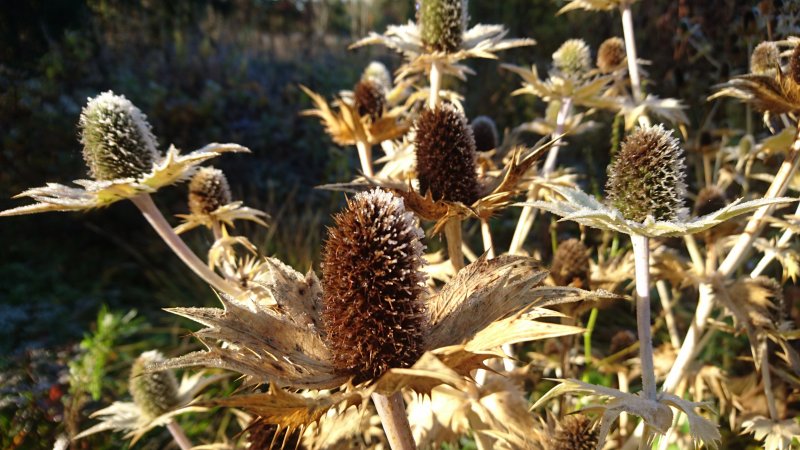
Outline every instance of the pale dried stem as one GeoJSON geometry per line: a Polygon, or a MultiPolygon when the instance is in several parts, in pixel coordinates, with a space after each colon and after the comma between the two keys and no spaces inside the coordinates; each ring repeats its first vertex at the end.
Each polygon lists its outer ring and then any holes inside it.
{"type": "Polygon", "coordinates": [[[649,273],[649,237],[634,235],[630,236],[633,245],[635,268],[636,292],[636,300],[637,332],[640,344],[639,348],[643,390],[645,398],[656,401],[656,384],[654,366],[653,348],[651,332],[651,324],[649,273]]]}
{"type": "Polygon", "coordinates": [[[669,290],[664,280],[657,280],[656,285],[659,295],[661,305],[665,315],[665,320],[669,334],[672,346],[676,349],[680,348],[681,343],[680,342],[679,331],[677,327],[672,309],[672,304],[670,299],[669,290]]]}
{"type": "Polygon", "coordinates": [[[684,235],[684,240],[693,265],[695,269],[695,273],[698,275],[702,275],[704,271],[705,263],[696,241],[693,235],[684,235]]]}
{"type": "Polygon", "coordinates": [[[371,397],[374,404],[381,419],[386,436],[392,450],[414,450],[416,447],[406,412],[404,401],[401,392],[398,391],[388,397],[378,393],[373,393],[371,397]]]}
{"type": "Polygon", "coordinates": [[[641,83],[638,64],[631,8],[629,2],[622,2],[621,7],[621,15],[628,67],[629,77],[630,77],[632,93],[635,101],[638,105],[643,100],[642,96],[641,83]]]}
{"type": "Polygon", "coordinates": [[[482,218],[480,221],[481,228],[481,232],[483,244],[483,249],[487,254],[487,258],[490,259],[494,258],[496,256],[492,238],[491,230],[489,226],[488,220],[482,218]]]}
{"type": "Polygon", "coordinates": [[[366,142],[359,140],[356,143],[357,148],[362,171],[366,176],[371,178],[374,177],[374,172],[372,164],[372,146],[366,142]]]}
{"type": "Polygon", "coordinates": [[[172,436],[174,440],[181,449],[182,450],[189,450],[194,446],[178,423],[172,420],[166,426],[172,436]]]}
{"type": "Polygon", "coordinates": [[[761,350],[761,373],[764,391],[767,400],[768,410],[770,415],[770,419],[777,422],[780,418],[777,411],[775,396],[772,387],[772,381],[769,360],[768,342],[765,342],[761,350]]]}
{"type": "Polygon", "coordinates": [[[447,220],[444,228],[445,238],[447,242],[448,256],[456,273],[464,267],[464,256],[462,252],[462,237],[461,222],[456,216],[447,220]]]}
{"type": "Polygon", "coordinates": [[[175,254],[199,277],[218,291],[236,295],[240,294],[240,290],[223,279],[213,271],[195,254],[191,250],[179,236],[174,231],[155,204],[149,194],[142,194],[131,199],[134,204],[138,207],[148,222],[175,254]]]}
{"type": "Polygon", "coordinates": [[[433,62],[431,66],[430,73],[430,77],[429,98],[428,105],[429,109],[433,110],[437,105],[439,101],[439,94],[441,83],[441,75],[442,75],[436,62],[433,62]]]}

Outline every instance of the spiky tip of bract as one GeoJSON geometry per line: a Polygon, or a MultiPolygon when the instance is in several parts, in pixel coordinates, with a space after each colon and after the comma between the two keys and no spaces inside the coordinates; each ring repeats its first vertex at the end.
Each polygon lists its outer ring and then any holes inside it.
{"type": "Polygon", "coordinates": [[[587,73],[590,68],[591,61],[589,48],[583,39],[571,39],[564,42],[552,56],[554,69],[559,73],[566,76],[575,77],[580,77],[587,73]]]}
{"type": "Polygon", "coordinates": [[[585,289],[589,288],[590,265],[589,256],[589,252],[586,246],[578,239],[570,239],[560,243],[554,256],[550,272],[553,279],[558,286],[571,286],[585,289]]]}
{"type": "Polygon", "coordinates": [[[384,89],[380,83],[371,79],[363,79],[355,85],[354,92],[355,103],[358,109],[359,115],[368,115],[374,121],[382,116],[386,105],[386,101],[384,89]]]}
{"type": "Polygon", "coordinates": [[[466,118],[458,109],[448,104],[443,104],[433,109],[424,109],[414,124],[415,133],[414,140],[420,192],[424,195],[430,190],[434,199],[461,203],[469,205],[478,199],[479,191],[476,170],[476,146],[472,130],[467,124],[466,118]]]}
{"type": "Polygon", "coordinates": [[[624,41],[618,37],[612,37],[605,40],[598,49],[597,56],[597,66],[600,71],[604,73],[609,73],[620,67],[626,59],[626,51],[624,41]]]}
{"type": "Polygon", "coordinates": [[[110,180],[122,178],[137,178],[151,171],[154,164],[160,156],[157,147],[157,143],[144,114],[126,98],[109,91],[90,99],[82,111],[79,121],[81,140],[84,147],[83,155],[92,177],[97,180],[110,180]]]}
{"type": "Polygon", "coordinates": [[[796,45],[790,57],[790,73],[792,78],[796,84],[800,84],[800,45],[796,45]]]}
{"type": "Polygon", "coordinates": [[[353,375],[355,383],[376,379],[389,369],[407,367],[416,362],[424,351],[423,330],[425,323],[425,305],[420,297],[423,292],[425,276],[421,270],[423,246],[421,242],[423,235],[412,214],[406,210],[402,199],[379,188],[371,191],[358,194],[348,201],[345,209],[334,217],[334,227],[330,228],[323,252],[323,319],[335,366],[339,372],[353,375]]]}
{"type": "Polygon", "coordinates": [[[557,430],[551,438],[550,450],[595,450],[599,441],[599,436],[598,431],[589,418],[584,415],[571,415],[564,417],[558,425],[557,430]]]}
{"type": "Polygon", "coordinates": [[[498,144],[498,131],[495,123],[489,116],[482,115],[473,119],[470,125],[472,129],[473,134],[477,151],[488,151],[496,148],[498,144]]]}
{"type": "Polygon", "coordinates": [[[188,200],[190,212],[197,215],[207,215],[214,211],[220,207],[231,203],[231,194],[229,184],[227,178],[221,170],[211,167],[201,167],[193,176],[189,184],[189,196],[188,200]]]}
{"type": "Polygon", "coordinates": [[[607,193],[612,205],[620,211],[626,219],[642,223],[650,215],[656,220],[667,221],[676,220],[683,211],[685,190],[685,164],[682,152],[677,139],[660,125],[639,128],[626,138],[617,157],[609,167],[609,176],[606,186],[607,193]]]}
{"type": "Polygon", "coordinates": [[[714,212],[726,206],[728,202],[725,192],[715,184],[701,189],[696,198],[694,206],[694,214],[697,216],[703,216],[714,212]]]}
{"type": "Polygon", "coordinates": [[[778,68],[780,64],[780,52],[777,46],[774,42],[768,41],[760,43],[756,46],[751,55],[750,64],[750,68],[752,73],[761,75],[766,74],[778,68]]]}
{"type": "Polygon", "coordinates": [[[367,80],[371,80],[378,83],[387,91],[391,90],[392,86],[392,77],[391,73],[385,65],[378,61],[373,61],[368,64],[363,73],[361,79],[362,81],[367,80]]]}
{"type": "Polygon", "coordinates": [[[466,0],[417,0],[417,20],[422,41],[427,48],[434,51],[440,51],[448,53],[454,53],[460,48],[467,20],[466,0]]]}
{"type": "Polygon", "coordinates": [[[168,370],[156,372],[149,372],[145,369],[150,365],[165,362],[164,356],[159,351],[148,351],[140,355],[133,364],[129,382],[129,390],[135,403],[147,417],[152,419],[162,415],[174,408],[178,402],[178,382],[173,372],[168,370]]]}
{"type": "Polygon", "coordinates": [[[287,428],[280,428],[277,424],[272,424],[262,418],[257,418],[250,423],[246,429],[247,435],[248,450],[255,450],[281,449],[292,450],[304,450],[306,447],[300,443],[302,432],[298,429],[290,430],[287,428]]]}

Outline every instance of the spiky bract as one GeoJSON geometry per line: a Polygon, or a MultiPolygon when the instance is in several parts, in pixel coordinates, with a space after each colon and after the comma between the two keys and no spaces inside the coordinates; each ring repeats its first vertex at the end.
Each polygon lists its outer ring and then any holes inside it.
{"type": "Polygon", "coordinates": [[[423,246],[420,240],[423,235],[412,214],[406,211],[403,200],[383,190],[377,189],[354,196],[343,211],[334,217],[335,226],[329,230],[323,253],[323,320],[335,367],[340,372],[353,375],[356,382],[378,379],[387,369],[411,366],[423,353],[423,327],[425,323],[425,306],[420,297],[424,289],[424,276],[421,271],[423,246]]]}
{"type": "Polygon", "coordinates": [[[124,96],[116,95],[112,91],[107,91],[88,101],[81,114],[79,122],[84,159],[89,169],[90,175],[96,180],[110,180],[124,178],[138,178],[152,170],[154,163],[160,158],[155,138],[144,114],[124,96]]]}
{"type": "Polygon", "coordinates": [[[231,195],[228,181],[224,174],[221,170],[211,167],[201,167],[192,178],[189,185],[189,206],[191,214],[202,215],[207,215],[219,208],[232,202],[231,195]]]}
{"type": "Polygon", "coordinates": [[[591,63],[589,46],[581,39],[571,39],[564,42],[552,56],[554,69],[562,75],[573,77],[579,77],[585,74],[589,69],[591,63]]]}
{"type": "Polygon", "coordinates": [[[178,404],[178,382],[173,372],[169,370],[154,372],[147,372],[146,367],[165,362],[163,355],[157,351],[148,351],[140,355],[135,361],[132,366],[129,383],[129,390],[135,403],[143,413],[152,419],[162,415],[169,411],[178,404]]]}
{"type": "Polygon", "coordinates": [[[496,148],[498,144],[498,132],[494,121],[488,116],[481,115],[473,119],[470,125],[472,129],[473,134],[477,151],[488,151],[496,148]]]}
{"type": "Polygon", "coordinates": [[[382,116],[386,105],[386,101],[384,89],[379,82],[372,79],[363,79],[356,84],[354,91],[354,96],[356,105],[360,115],[369,115],[372,120],[376,120],[382,116]]]}
{"type": "Polygon", "coordinates": [[[607,193],[612,205],[619,210],[626,219],[637,222],[644,222],[649,216],[658,221],[674,221],[683,211],[685,187],[685,164],[682,151],[677,140],[661,124],[637,129],[623,141],[619,154],[609,167],[609,176],[606,186],[607,193]]]}
{"type": "Polygon", "coordinates": [[[756,46],[751,55],[750,66],[752,73],[762,75],[778,68],[780,64],[780,53],[777,46],[774,42],[769,41],[763,42],[756,46]]]}
{"type": "Polygon", "coordinates": [[[419,0],[417,4],[417,20],[422,41],[428,49],[448,53],[455,53],[461,45],[463,33],[465,29],[467,16],[466,9],[466,2],[462,0],[419,0]]]}
{"type": "Polygon", "coordinates": [[[361,80],[371,80],[378,83],[387,91],[391,89],[392,85],[392,76],[390,72],[384,64],[378,61],[372,61],[366,67],[362,75],[361,80]]]}
{"type": "Polygon", "coordinates": [[[414,142],[416,151],[417,169],[420,191],[424,196],[429,190],[436,200],[442,199],[453,202],[460,202],[468,205],[477,200],[479,193],[475,164],[476,156],[474,136],[463,114],[451,105],[443,104],[433,110],[424,109],[415,123],[415,135],[414,142]]]}
{"type": "Polygon", "coordinates": [[[586,246],[578,239],[570,239],[560,243],[554,256],[550,273],[557,285],[562,286],[571,286],[583,289],[588,289],[589,285],[590,264],[589,261],[589,252],[586,246]]]}
{"type": "Polygon", "coordinates": [[[277,425],[270,423],[262,418],[257,418],[250,423],[247,428],[247,450],[270,450],[275,449],[302,450],[307,448],[300,443],[300,430],[290,430],[287,428],[281,428],[277,425]]]}
{"type": "Polygon", "coordinates": [[[612,37],[605,40],[598,49],[597,58],[597,66],[600,71],[604,73],[609,73],[620,67],[625,61],[626,57],[626,53],[624,41],[618,37],[612,37]]]}
{"type": "Polygon", "coordinates": [[[552,437],[550,450],[596,450],[599,440],[598,432],[589,418],[584,415],[572,415],[566,417],[560,422],[556,432],[552,437]]]}
{"type": "Polygon", "coordinates": [[[701,189],[696,198],[694,208],[694,214],[698,216],[704,216],[727,206],[728,202],[724,191],[716,185],[710,185],[701,189]]]}

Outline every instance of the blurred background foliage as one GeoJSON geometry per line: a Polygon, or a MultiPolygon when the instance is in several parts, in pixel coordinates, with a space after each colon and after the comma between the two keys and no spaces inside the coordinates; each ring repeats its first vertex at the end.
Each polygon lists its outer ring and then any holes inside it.
{"type": "MultiPolygon", "coordinates": [[[[311,104],[297,86],[302,83],[327,96],[353,87],[366,63],[375,58],[396,69],[400,59],[379,46],[348,51],[354,39],[414,17],[414,3],[409,0],[34,0],[0,3],[0,210],[21,204],[9,198],[28,187],[86,177],[75,125],[86,98],[110,89],[129,98],[147,114],[163,149],[172,144],[189,151],[211,142],[235,142],[250,147],[252,155],[225,156],[216,164],[226,172],[236,196],[272,215],[271,229],[253,231],[261,250],[304,270],[315,265],[329,215],[342,203],[343,195],[313,189],[320,184],[347,180],[358,168],[354,150],[333,145],[316,120],[297,115],[311,104]]],[[[164,306],[214,304],[213,293],[182,267],[129,203],[123,202],[100,212],[11,218],[0,221],[0,441],[2,448],[35,448],[54,439],[65,416],[67,427],[76,427],[85,403],[124,392],[124,383],[99,384],[108,375],[97,366],[122,367],[135,352],[123,356],[110,348],[113,342],[148,339],[152,348],[162,343],[174,352],[188,325],[160,310],[164,306]],[[72,376],[83,381],[83,392],[66,389],[72,376]],[[126,311],[139,310],[136,321],[126,311]],[[33,422],[21,415],[37,415],[33,422]]],[[[712,85],[747,70],[748,49],[761,40],[772,9],[787,7],[780,1],[691,0],[647,0],[633,6],[640,57],[650,61],[648,91],[685,101],[691,122],[687,147],[712,120],[718,126],[741,126],[741,108],[733,102],[716,111],[705,100],[712,85]]],[[[620,34],[618,14],[574,13],[556,17],[561,0],[471,0],[471,22],[506,24],[510,37],[533,37],[539,45],[502,54],[503,62],[547,68],[553,51],[567,38],[583,37],[594,50],[605,38],[620,34]]],[[[505,130],[543,115],[544,105],[528,98],[509,96],[520,81],[493,61],[469,61],[477,73],[465,83],[450,80],[446,86],[464,94],[467,116],[490,115],[505,130]]],[[[563,163],[602,179],[608,158],[611,117],[599,116],[599,129],[573,141],[563,163]]],[[[185,186],[160,191],[156,201],[169,214],[185,212],[185,186]]],[[[201,232],[188,239],[199,249],[209,245],[201,232]]],[[[495,220],[513,226],[515,212],[495,220]]],[[[116,448],[122,444],[108,436],[102,445],[116,448]]],[[[510,237],[501,232],[497,239],[502,248],[510,237]]]]}

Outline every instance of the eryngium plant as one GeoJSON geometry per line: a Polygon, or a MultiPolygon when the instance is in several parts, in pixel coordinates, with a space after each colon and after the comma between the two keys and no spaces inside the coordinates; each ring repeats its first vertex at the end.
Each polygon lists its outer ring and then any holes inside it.
{"type": "Polygon", "coordinates": [[[188,201],[190,212],[196,215],[207,215],[221,207],[227,205],[232,202],[229,184],[224,174],[221,170],[211,167],[201,167],[192,178],[189,184],[189,197],[188,201]]]}
{"type": "Polygon", "coordinates": [[[479,197],[479,188],[475,167],[476,153],[474,136],[463,114],[451,105],[443,104],[432,110],[427,108],[421,113],[414,126],[415,133],[414,142],[416,149],[417,169],[420,191],[424,196],[429,190],[434,198],[471,205],[479,197]]]}
{"type": "Polygon", "coordinates": [[[419,297],[424,288],[425,275],[421,272],[423,244],[419,240],[424,236],[412,214],[406,211],[401,199],[386,191],[374,190],[359,194],[349,201],[346,209],[334,217],[335,226],[330,230],[323,254],[323,319],[335,367],[344,373],[354,374],[356,382],[379,378],[389,368],[410,366],[419,359],[423,351],[421,330],[425,321],[425,306],[419,297]]]}
{"type": "Polygon", "coordinates": [[[467,22],[466,2],[462,0],[419,0],[417,4],[417,20],[422,41],[429,50],[452,53],[458,50],[462,42],[462,38],[467,22]]]}
{"type": "Polygon", "coordinates": [[[564,42],[552,56],[554,70],[565,76],[578,78],[586,74],[589,70],[591,66],[590,49],[583,39],[571,39],[564,42]]]}
{"type": "Polygon", "coordinates": [[[595,450],[599,441],[598,430],[594,423],[586,415],[565,416],[559,423],[550,443],[549,450],[595,450]]]}
{"type": "Polygon", "coordinates": [[[157,351],[148,351],[140,355],[133,364],[131,371],[129,383],[129,389],[135,403],[143,412],[152,418],[158,417],[172,409],[178,402],[178,382],[173,372],[169,370],[150,372],[145,371],[148,365],[161,363],[165,361],[163,355],[157,351]]]}
{"type": "Polygon", "coordinates": [[[368,115],[374,121],[381,117],[386,106],[386,100],[383,86],[376,80],[368,78],[360,81],[356,84],[353,93],[356,106],[360,115],[368,115]]]}

